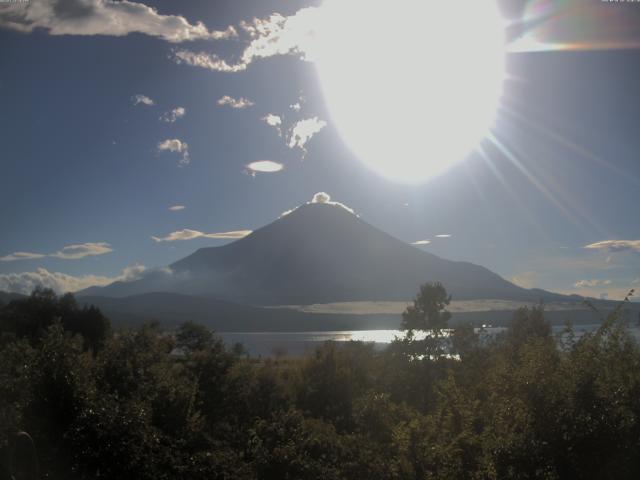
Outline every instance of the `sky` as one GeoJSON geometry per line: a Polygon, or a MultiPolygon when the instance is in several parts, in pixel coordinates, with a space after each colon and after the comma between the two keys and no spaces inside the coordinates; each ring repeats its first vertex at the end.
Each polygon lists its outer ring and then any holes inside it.
{"type": "Polygon", "coordinates": [[[614,299],[640,286],[640,90],[640,3],[592,0],[514,1],[500,3],[504,72],[490,121],[462,156],[452,147],[465,147],[466,121],[477,117],[478,103],[492,95],[483,86],[494,77],[490,66],[467,55],[496,24],[482,24],[483,15],[461,13],[482,4],[489,11],[493,2],[457,2],[456,17],[409,0],[386,3],[377,14],[371,2],[355,0],[350,14],[338,11],[339,26],[315,32],[330,10],[322,1],[278,0],[159,1],[35,0],[0,3],[0,290],[27,291],[40,284],[65,292],[136,277],[151,269],[162,268],[202,247],[223,245],[277,219],[284,212],[316,197],[342,203],[355,211],[361,219],[420,249],[449,259],[475,262],[522,286],[614,299]],[[385,152],[383,169],[374,166],[380,151],[385,152]],[[426,105],[441,104],[436,116],[426,105]]]}

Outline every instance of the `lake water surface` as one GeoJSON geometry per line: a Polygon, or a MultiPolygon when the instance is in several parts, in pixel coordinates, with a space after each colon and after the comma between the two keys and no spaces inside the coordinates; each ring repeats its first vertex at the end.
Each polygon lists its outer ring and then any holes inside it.
{"type": "MultiPolygon", "coordinates": [[[[279,354],[294,355],[301,355],[314,349],[321,344],[327,341],[344,342],[353,341],[372,342],[379,348],[383,348],[396,338],[404,336],[404,332],[400,330],[354,330],[350,331],[285,332],[216,332],[229,346],[238,343],[243,344],[251,356],[258,356],[267,357],[279,354]]],[[[577,339],[586,332],[597,329],[599,324],[574,325],[574,331],[577,339]]],[[[485,329],[489,335],[494,335],[504,331],[505,327],[487,327],[485,329]]],[[[640,341],[640,327],[635,326],[630,328],[631,333],[640,341]]],[[[554,333],[560,333],[565,326],[553,326],[554,333]]]]}

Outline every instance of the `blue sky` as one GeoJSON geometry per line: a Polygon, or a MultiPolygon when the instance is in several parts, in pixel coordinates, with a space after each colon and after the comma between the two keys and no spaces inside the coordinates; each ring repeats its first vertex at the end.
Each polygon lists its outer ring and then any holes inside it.
{"type": "MultiPolygon", "coordinates": [[[[352,151],[332,117],[313,61],[285,35],[298,11],[321,3],[286,0],[255,1],[112,2],[99,0],[36,1],[0,5],[0,127],[2,142],[0,186],[0,289],[24,290],[38,283],[71,290],[137,275],[143,269],[163,267],[203,246],[219,245],[276,219],[282,212],[308,201],[320,190],[355,210],[362,219],[407,242],[430,241],[417,247],[444,257],[478,263],[524,286],[616,298],[640,282],[640,224],[636,210],[640,201],[640,93],[640,55],[631,26],[640,26],[640,5],[606,5],[594,0],[593,11],[570,10],[564,21],[576,27],[539,32],[556,46],[535,49],[529,42],[505,54],[507,77],[491,133],[469,155],[441,174],[417,184],[398,183],[376,173],[352,151]],[[279,163],[277,172],[253,172],[246,166],[258,161],[279,163]],[[275,41],[256,47],[270,34],[275,41]]],[[[403,118],[385,118],[373,97],[366,115],[379,121],[382,129],[401,129],[403,118]]],[[[521,8],[503,11],[516,26],[537,10],[522,2],[521,8]]],[[[429,132],[424,133],[424,162],[429,162],[429,132]]],[[[391,62],[380,62],[380,69],[398,68],[391,62]]],[[[528,38],[517,27],[514,39],[528,38]]]]}

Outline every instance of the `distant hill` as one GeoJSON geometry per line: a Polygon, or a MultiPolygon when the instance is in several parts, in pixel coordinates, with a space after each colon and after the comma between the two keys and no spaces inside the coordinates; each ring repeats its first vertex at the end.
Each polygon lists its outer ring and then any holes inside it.
{"type": "Polygon", "coordinates": [[[11,301],[14,300],[25,298],[27,296],[20,294],[16,293],[12,293],[1,291],[0,292],[0,306],[7,304],[11,301]]]}
{"type": "Polygon", "coordinates": [[[168,327],[176,326],[186,321],[191,320],[218,331],[303,331],[326,330],[343,330],[377,328],[397,328],[400,323],[400,312],[396,315],[371,315],[365,316],[333,314],[313,314],[284,309],[253,307],[207,298],[168,293],[151,293],[119,298],[84,296],[77,300],[82,304],[97,306],[112,322],[117,327],[121,326],[134,327],[146,322],[155,320],[168,327]]]}
{"type": "MultiPolygon", "coordinates": [[[[339,303],[298,307],[254,307],[209,298],[170,293],[156,292],[125,297],[82,296],[77,298],[80,304],[97,306],[111,321],[114,327],[135,327],[149,321],[157,321],[167,328],[174,327],[189,319],[220,332],[275,332],[328,331],[382,329],[395,329],[400,327],[401,316],[405,303],[397,302],[382,309],[366,307],[371,302],[362,302],[369,312],[360,312],[352,305],[339,303]]],[[[451,307],[453,314],[451,326],[470,322],[477,324],[507,325],[513,316],[513,312],[522,302],[484,301],[454,302],[451,307]]],[[[569,319],[576,324],[597,323],[599,317],[578,302],[565,302],[561,304],[549,304],[545,316],[552,324],[562,324],[569,319]]],[[[624,308],[626,317],[635,325],[640,311],[640,304],[632,303],[624,308]]],[[[25,295],[0,292],[0,307],[12,300],[27,298],[25,295]]],[[[616,306],[618,302],[593,300],[604,315],[616,306]]]]}
{"type": "Polygon", "coordinates": [[[244,238],[223,246],[203,248],[170,266],[170,273],[156,272],[136,281],[115,283],[105,287],[93,287],[78,294],[105,297],[122,297],[160,291],[212,298],[251,305],[307,304],[365,300],[408,300],[414,297],[419,285],[427,281],[441,281],[455,299],[499,299],[524,301],[557,300],[565,297],[540,290],[528,290],[517,286],[485,268],[471,263],[450,261],[420,250],[370,225],[339,206],[320,204],[307,204],[244,238]]]}

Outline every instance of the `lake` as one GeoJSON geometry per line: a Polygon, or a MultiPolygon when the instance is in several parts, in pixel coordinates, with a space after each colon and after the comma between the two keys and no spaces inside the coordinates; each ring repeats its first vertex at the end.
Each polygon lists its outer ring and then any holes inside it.
{"type": "MultiPolygon", "coordinates": [[[[216,334],[222,338],[226,344],[242,343],[252,357],[271,357],[277,354],[286,355],[301,355],[311,351],[321,344],[327,341],[341,342],[356,341],[370,342],[375,344],[377,348],[383,348],[391,342],[397,336],[403,336],[402,330],[363,330],[341,331],[291,332],[217,332],[216,334]]],[[[574,330],[577,339],[586,332],[597,329],[599,324],[574,325],[574,330]]],[[[491,336],[504,331],[505,327],[487,327],[486,330],[491,336]]],[[[636,339],[640,342],[640,327],[634,326],[629,329],[636,339]]],[[[565,326],[552,326],[554,333],[560,333],[565,326]]]]}

